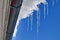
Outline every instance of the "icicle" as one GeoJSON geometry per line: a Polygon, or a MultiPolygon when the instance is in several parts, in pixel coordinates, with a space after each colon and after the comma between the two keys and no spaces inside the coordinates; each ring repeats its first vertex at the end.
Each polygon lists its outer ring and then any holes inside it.
{"type": "Polygon", "coordinates": [[[37,33],[38,31],[38,10],[37,12],[37,33]]]}
{"type": "Polygon", "coordinates": [[[45,8],[46,5],[44,3],[44,18],[45,20],[46,10],[46,6],[45,8]]]}
{"type": "Polygon", "coordinates": [[[47,5],[47,17],[48,15],[48,3],[47,5]]]}
{"type": "Polygon", "coordinates": [[[31,26],[30,24],[31,28],[31,32],[32,31],[33,19],[33,12],[31,15],[31,20],[30,18],[31,22],[31,26]]]}
{"type": "Polygon", "coordinates": [[[59,0],[56,0],[56,4],[58,1],[59,0]]]}
{"type": "Polygon", "coordinates": [[[52,0],[52,6],[54,6],[55,2],[56,1],[52,0]]]}
{"type": "Polygon", "coordinates": [[[40,26],[40,10],[38,16],[39,14],[39,28],[40,26]]]}
{"type": "Polygon", "coordinates": [[[29,18],[28,16],[27,25],[27,32],[29,29],[29,18]]]}
{"type": "Polygon", "coordinates": [[[39,32],[40,20],[40,14],[38,9],[37,14],[37,32],[39,32]]]}
{"type": "Polygon", "coordinates": [[[38,35],[39,29],[38,28],[39,22],[38,18],[39,20],[38,16],[39,18],[38,12],[37,10],[37,40],[38,40],[38,35]]]}
{"type": "Polygon", "coordinates": [[[39,33],[40,21],[40,13],[38,9],[37,14],[37,40],[38,40],[38,36],[39,34],[38,31],[39,33]]]}

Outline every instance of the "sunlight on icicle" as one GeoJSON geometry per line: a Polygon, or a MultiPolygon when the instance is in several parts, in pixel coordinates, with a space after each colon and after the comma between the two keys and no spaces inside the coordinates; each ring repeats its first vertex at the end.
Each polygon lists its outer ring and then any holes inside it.
{"type": "Polygon", "coordinates": [[[33,19],[33,12],[31,15],[31,20],[30,18],[31,23],[30,27],[31,25],[31,31],[32,31],[33,19]]]}
{"type": "Polygon", "coordinates": [[[46,18],[46,14],[47,14],[48,17],[48,3],[47,2],[43,3],[44,4],[44,19],[46,18]],[[47,8],[46,7],[47,7],[47,8]],[[46,13],[47,12],[47,13],[46,13]]]}
{"type": "Polygon", "coordinates": [[[37,16],[36,14],[37,19],[37,23],[36,21],[37,27],[37,34],[39,32],[40,22],[40,12],[41,11],[37,10],[37,16]]]}
{"type": "Polygon", "coordinates": [[[39,24],[38,25],[39,21],[38,18],[39,20],[38,16],[39,18],[38,12],[37,10],[37,40],[38,40],[38,36],[39,28],[38,30],[39,24]]]}
{"type": "Polygon", "coordinates": [[[41,11],[37,10],[37,40],[40,39],[38,37],[39,33],[40,21],[40,12],[41,11]]]}
{"type": "Polygon", "coordinates": [[[38,21],[39,17],[38,12],[37,10],[37,33],[38,31],[38,27],[39,19],[38,21]]]}

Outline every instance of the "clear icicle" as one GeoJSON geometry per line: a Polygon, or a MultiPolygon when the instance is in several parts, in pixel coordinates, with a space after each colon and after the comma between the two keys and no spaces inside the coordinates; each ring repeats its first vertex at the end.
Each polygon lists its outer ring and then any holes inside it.
{"type": "Polygon", "coordinates": [[[31,25],[31,31],[32,31],[33,19],[33,12],[31,15],[31,20],[30,18],[31,23],[30,27],[31,25]]]}
{"type": "Polygon", "coordinates": [[[29,18],[28,16],[27,25],[27,32],[29,29],[29,18]]]}
{"type": "Polygon", "coordinates": [[[40,23],[40,14],[38,9],[37,14],[37,40],[38,40],[38,37],[39,33],[38,35],[40,23]]]}
{"type": "Polygon", "coordinates": [[[59,0],[56,0],[56,4],[58,1],[59,0]]]}
{"type": "Polygon", "coordinates": [[[37,12],[37,33],[38,31],[38,10],[37,12]]]}
{"type": "Polygon", "coordinates": [[[52,0],[52,6],[54,6],[58,1],[59,0],[52,0]]]}
{"type": "Polygon", "coordinates": [[[40,10],[38,16],[39,14],[39,28],[40,26],[40,10]]]}
{"type": "Polygon", "coordinates": [[[39,11],[38,9],[37,14],[37,32],[39,32],[39,24],[40,18],[39,15],[40,17],[39,11]]]}
{"type": "Polygon", "coordinates": [[[38,40],[38,21],[39,23],[38,16],[38,10],[37,13],[37,40],[38,40]]]}
{"type": "Polygon", "coordinates": [[[47,5],[47,17],[48,15],[48,3],[47,5]]]}
{"type": "Polygon", "coordinates": [[[46,9],[45,5],[46,6],[45,4],[44,7],[44,18],[45,20],[46,9]]]}
{"type": "Polygon", "coordinates": [[[55,2],[55,0],[52,0],[52,6],[54,6],[55,2]]]}

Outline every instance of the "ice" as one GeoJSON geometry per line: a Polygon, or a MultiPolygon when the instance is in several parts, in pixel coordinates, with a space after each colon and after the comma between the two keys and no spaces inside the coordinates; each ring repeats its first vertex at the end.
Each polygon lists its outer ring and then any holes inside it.
{"type": "Polygon", "coordinates": [[[30,27],[31,25],[31,31],[32,31],[33,19],[33,12],[31,15],[31,20],[30,18],[31,23],[30,27]]]}
{"type": "Polygon", "coordinates": [[[27,33],[29,29],[29,21],[30,21],[28,16],[27,23],[27,33]]]}
{"type": "Polygon", "coordinates": [[[36,21],[37,27],[37,40],[40,39],[38,37],[39,33],[40,21],[40,12],[41,11],[37,10],[37,17],[36,15],[37,19],[37,23],[36,21]]]}
{"type": "Polygon", "coordinates": [[[48,15],[48,3],[47,5],[47,17],[48,15]]]}

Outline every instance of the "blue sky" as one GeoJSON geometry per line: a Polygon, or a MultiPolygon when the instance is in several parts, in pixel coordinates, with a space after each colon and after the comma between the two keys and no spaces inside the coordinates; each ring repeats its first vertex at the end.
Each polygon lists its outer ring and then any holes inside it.
{"type": "MultiPolygon", "coordinates": [[[[27,27],[28,27],[27,25],[28,25],[28,23],[27,23],[28,21],[27,22],[28,18],[26,18],[20,21],[19,25],[18,25],[18,31],[17,31],[17,34],[15,38],[12,38],[12,40],[37,40],[38,39],[38,40],[60,40],[60,5],[59,4],[60,4],[60,1],[58,0],[58,2],[54,4],[54,6],[52,5],[52,0],[47,0],[48,1],[48,5],[49,7],[48,7],[48,16],[46,16],[46,18],[44,19],[44,12],[43,11],[44,10],[43,7],[45,6],[42,4],[41,5],[38,5],[39,8],[40,10],[39,10],[41,14],[41,16],[40,16],[40,21],[39,22],[40,22],[40,26],[39,26],[39,32],[38,32],[38,36],[37,36],[37,32],[36,31],[37,31],[37,27],[36,27],[37,25],[36,25],[36,13],[37,13],[37,11],[32,12],[35,14],[33,14],[33,25],[32,25],[32,32],[30,28],[31,26],[30,26],[31,24],[30,24],[31,22],[29,22],[29,28],[27,32],[27,27]],[[37,38],[38,37],[38,38],[37,38]]],[[[31,17],[28,17],[31,18],[31,17]]],[[[31,20],[29,19],[29,20],[31,20]]]]}

